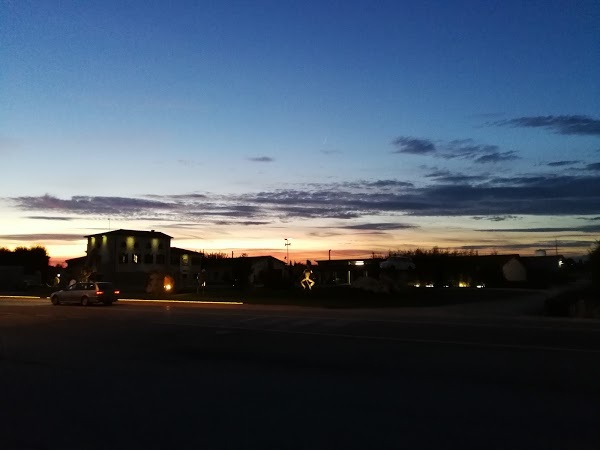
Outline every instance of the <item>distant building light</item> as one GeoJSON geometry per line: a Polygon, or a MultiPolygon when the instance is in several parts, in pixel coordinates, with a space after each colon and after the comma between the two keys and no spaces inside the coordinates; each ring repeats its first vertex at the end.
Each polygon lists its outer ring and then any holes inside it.
{"type": "Polygon", "coordinates": [[[563,260],[559,260],[558,263],[558,267],[560,268],[564,265],[564,261],[563,260]]]}
{"type": "Polygon", "coordinates": [[[364,261],[355,261],[355,263],[353,263],[357,266],[362,266],[364,265],[364,261]]]}

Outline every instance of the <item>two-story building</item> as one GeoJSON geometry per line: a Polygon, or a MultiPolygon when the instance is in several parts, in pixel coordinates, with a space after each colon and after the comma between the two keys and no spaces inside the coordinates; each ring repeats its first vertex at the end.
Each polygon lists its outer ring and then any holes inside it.
{"type": "Polygon", "coordinates": [[[118,229],[120,230],[112,231],[85,236],[88,240],[85,261],[85,265],[90,272],[99,274],[105,279],[109,279],[123,287],[129,286],[134,287],[144,286],[147,280],[148,273],[153,272],[170,273],[171,241],[172,237],[161,232],[118,229]]]}

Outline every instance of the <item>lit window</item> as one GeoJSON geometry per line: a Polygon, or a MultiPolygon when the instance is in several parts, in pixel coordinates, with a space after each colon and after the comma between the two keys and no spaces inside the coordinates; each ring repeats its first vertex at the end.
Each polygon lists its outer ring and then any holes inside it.
{"type": "Polygon", "coordinates": [[[128,254],[126,253],[121,253],[119,258],[119,262],[122,264],[127,264],[128,262],[128,254]]]}
{"type": "Polygon", "coordinates": [[[137,264],[139,264],[141,262],[141,258],[139,254],[135,253],[133,253],[132,256],[132,263],[137,264]]]}

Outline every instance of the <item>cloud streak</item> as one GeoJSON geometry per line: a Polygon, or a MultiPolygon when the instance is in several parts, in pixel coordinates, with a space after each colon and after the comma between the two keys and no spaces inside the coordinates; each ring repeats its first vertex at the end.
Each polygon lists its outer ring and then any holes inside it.
{"type": "Polygon", "coordinates": [[[497,145],[479,144],[472,139],[468,139],[454,140],[446,143],[441,142],[436,145],[434,142],[428,139],[420,139],[402,136],[395,139],[392,143],[396,146],[396,150],[392,153],[399,153],[421,155],[426,155],[449,160],[453,159],[470,160],[479,164],[490,164],[519,159],[519,156],[513,151],[502,151],[497,145]]]}
{"type": "Polygon", "coordinates": [[[566,160],[562,161],[556,161],[547,163],[547,166],[552,167],[561,167],[573,165],[580,163],[580,161],[576,160],[566,160]]]}
{"type": "MultiPolygon", "coordinates": [[[[497,221],[524,215],[584,215],[595,216],[600,214],[600,173],[582,170],[581,175],[558,176],[554,175],[495,177],[491,175],[469,176],[442,171],[429,174],[430,184],[418,187],[401,180],[378,180],[309,185],[296,189],[281,189],[232,195],[207,194],[149,195],[144,198],[74,196],[65,200],[48,194],[37,197],[17,197],[9,199],[16,208],[31,213],[35,217],[47,216],[58,217],[62,214],[78,217],[119,217],[123,218],[211,224],[220,223],[256,224],[271,223],[286,223],[292,220],[332,219],[349,220],[378,216],[389,218],[405,215],[418,217],[449,216],[483,217],[497,221]]],[[[385,225],[386,219],[376,223],[375,227],[401,226],[394,223],[385,225]]],[[[352,224],[357,229],[368,225],[352,224]]]]}
{"type": "Polygon", "coordinates": [[[431,154],[436,152],[436,148],[435,144],[431,141],[427,139],[422,139],[404,136],[402,136],[393,140],[392,143],[396,148],[395,153],[415,154],[418,155],[431,154]]]}
{"type": "Polygon", "coordinates": [[[500,126],[531,128],[543,128],[557,134],[566,135],[585,135],[600,136],[600,120],[584,115],[550,115],[546,116],[530,116],[498,121],[490,123],[491,125],[500,126]]]}
{"type": "Polygon", "coordinates": [[[274,162],[274,158],[266,156],[258,156],[256,157],[249,157],[248,160],[252,162],[265,163],[267,163],[274,162]]]}
{"type": "Polygon", "coordinates": [[[360,224],[344,226],[343,229],[355,230],[378,231],[390,231],[406,229],[415,228],[417,227],[415,225],[399,223],[367,223],[363,224],[360,224]]]}
{"type": "Polygon", "coordinates": [[[40,242],[53,241],[79,241],[83,239],[83,236],[80,234],[58,233],[51,234],[16,234],[0,235],[0,238],[8,240],[40,242]]]}

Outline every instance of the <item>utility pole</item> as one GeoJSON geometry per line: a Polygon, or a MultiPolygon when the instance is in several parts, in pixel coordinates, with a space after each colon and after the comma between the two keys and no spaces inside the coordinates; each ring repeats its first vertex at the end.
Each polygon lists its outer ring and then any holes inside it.
{"type": "Polygon", "coordinates": [[[289,255],[289,247],[291,244],[288,240],[288,238],[285,238],[286,253],[286,257],[288,265],[292,265],[290,264],[289,255]]]}

